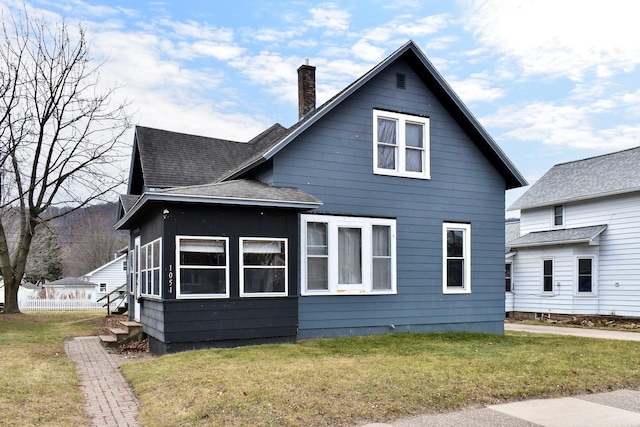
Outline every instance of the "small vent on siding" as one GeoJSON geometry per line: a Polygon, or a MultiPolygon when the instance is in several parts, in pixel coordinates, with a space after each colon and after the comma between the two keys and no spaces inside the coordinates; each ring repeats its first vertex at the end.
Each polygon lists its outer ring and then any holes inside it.
{"type": "Polygon", "coordinates": [[[406,75],[402,73],[397,73],[396,76],[396,87],[400,89],[406,89],[406,75]]]}

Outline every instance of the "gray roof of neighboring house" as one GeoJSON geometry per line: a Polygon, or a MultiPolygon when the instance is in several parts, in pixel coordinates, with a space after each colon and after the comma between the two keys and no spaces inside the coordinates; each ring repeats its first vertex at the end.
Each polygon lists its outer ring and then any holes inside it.
{"type": "Polygon", "coordinates": [[[553,245],[566,244],[589,243],[596,242],[596,238],[608,227],[605,225],[591,226],[567,229],[552,230],[536,232],[532,232],[514,240],[508,242],[508,246],[512,248],[553,245]]]}
{"type": "Polygon", "coordinates": [[[555,165],[506,210],[513,210],[555,205],[563,203],[636,191],[640,191],[640,147],[634,148],[605,155],[555,165]]]}
{"type": "Polygon", "coordinates": [[[45,286],[66,287],[93,287],[97,286],[96,284],[91,282],[74,277],[66,277],[58,280],[45,283],[45,286]]]}
{"type": "Polygon", "coordinates": [[[511,241],[516,239],[520,237],[520,219],[508,219],[505,224],[505,241],[507,244],[511,241]]]}

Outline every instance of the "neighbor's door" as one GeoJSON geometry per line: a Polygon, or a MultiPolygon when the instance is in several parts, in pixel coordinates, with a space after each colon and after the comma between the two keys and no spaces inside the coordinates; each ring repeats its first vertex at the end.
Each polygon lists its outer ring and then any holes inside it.
{"type": "Polygon", "coordinates": [[[132,286],[131,292],[133,296],[134,300],[134,320],[140,323],[140,312],[141,308],[139,300],[140,294],[140,238],[139,236],[135,238],[133,258],[132,266],[133,270],[133,278],[131,286],[132,286]]]}

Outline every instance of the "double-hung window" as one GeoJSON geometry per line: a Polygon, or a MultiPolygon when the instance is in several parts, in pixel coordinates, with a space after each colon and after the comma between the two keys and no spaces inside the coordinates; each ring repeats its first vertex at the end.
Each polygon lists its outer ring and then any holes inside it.
{"type": "Polygon", "coordinates": [[[578,286],[577,289],[579,294],[588,294],[593,293],[593,258],[577,258],[577,282],[578,286]]]}
{"type": "Polygon", "coordinates": [[[564,206],[562,205],[557,205],[553,207],[553,222],[554,226],[558,227],[564,225],[564,206]]]}
{"type": "Polygon", "coordinates": [[[240,238],[240,295],[245,297],[258,296],[288,296],[288,262],[287,239],[261,238],[240,238]]]}
{"type": "Polygon", "coordinates": [[[553,283],[554,281],[553,275],[554,271],[553,266],[553,259],[543,259],[543,270],[542,285],[542,289],[543,293],[553,293],[554,291],[553,283]]]}
{"type": "Polygon", "coordinates": [[[408,177],[426,179],[430,179],[429,130],[429,118],[378,110],[373,110],[373,138],[374,142],[373,153],[373,168],[375,174],[408,177]]]}
{"type": "Polygon", "coordinates": [[[471,228],[470,224],[454,223],[443,223],[443,293],[471,293],[471,228]]]}
{"type": "Polygon", "coordinates": [[[177,280],[177,298],[218,298],[229,297],[229,276],[228,237],[196,237],[176,236],[177,280]]]}
{"type": "Polygon", "coordinates": [[[395,253],[396,229],[396,222],[392,219],[319,215],[302,215],[302,232],[301,236],[302,260],[302,295],[351,294],[375,294],[396,293],[396,257],[395,253]]]}
{"type": "Polygon", "coordinates": [[[160,261],[161,257],[160,251],[161,244],[160,246],[161,239],[157,239],[152,242],[141,246],[140,259],[140,294],[160,297],[160,261]]]}

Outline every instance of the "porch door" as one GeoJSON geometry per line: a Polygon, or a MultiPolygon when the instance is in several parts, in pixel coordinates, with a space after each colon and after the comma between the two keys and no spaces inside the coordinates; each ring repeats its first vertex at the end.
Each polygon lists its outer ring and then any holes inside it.
{"type": "Polygon", "coordinates": [[[133,260],[132,261],[133,276],[131,286],[132,286],[131,293],[133,295],[134,303],[133,301],[134,311],[134,320],[140,323],[140,312],[141,308],[139,300],[140,294],[140,236],[135,238],[134,245],[133,260]]]}

